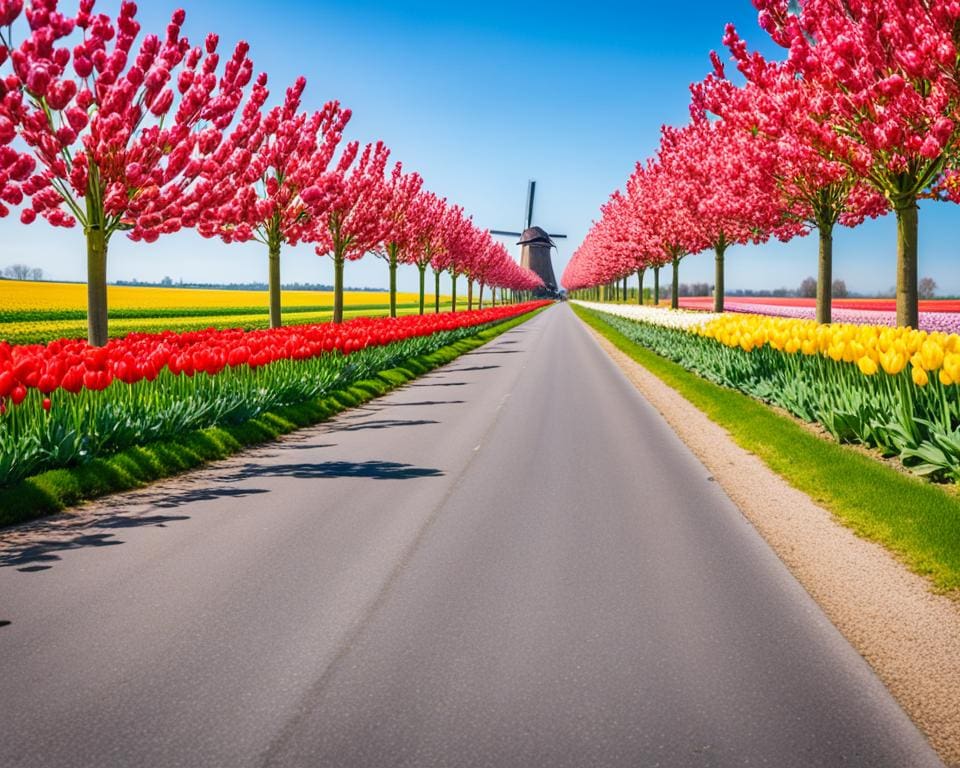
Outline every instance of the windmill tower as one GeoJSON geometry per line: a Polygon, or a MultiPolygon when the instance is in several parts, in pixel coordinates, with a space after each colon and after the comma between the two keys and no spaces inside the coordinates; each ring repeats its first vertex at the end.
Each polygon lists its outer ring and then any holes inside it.
{"type": "Polygon", "coordinates": [[[553,294],[559,289],[552,265],[552,249],[556,247],[553,238],[561,239],[567,236],[559,234],[550,234],[541,228],[533,225],[533,217],[536,181],[529,181],[524,224],[524,230],[520,232],[497,230],[491,230],[492,235],[520,238],[517,244],[521,246],[521,265],[532,270],[541,278],[548,293],[553,294]]]}

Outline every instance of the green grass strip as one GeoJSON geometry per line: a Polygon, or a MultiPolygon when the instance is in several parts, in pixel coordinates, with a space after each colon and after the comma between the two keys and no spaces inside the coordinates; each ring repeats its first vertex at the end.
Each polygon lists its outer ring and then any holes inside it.
{"type": "Polygon", "coordinates": [[[223,459],[247,447],[267,442],[298,429],[322,422],[341,412],[384,394],[487,343],[496,337],[539,314],[542,309],[506,321],[426,355],[411,358],[401,365],[315,400],[265,413],[240,425],[212,427],[192,432],[179,438],[126,449],[108,457],[94,459],[81,466],[44,472],[0,491],[0,526],[7,526],[61,511],[77,504],[109,494],[141,487],[151,482],[190,470],[212,461],[223,459]]]}
{"type": "Polygon", "coordinates": [[[571,304],[576,314],[624,353],[681,394],[687,400],[728,431],[737,444],[758,456],[768,467],[829,511],[841,522],[862,537],[880,543],[895,554],[914,571],[929,578],[940,591],[960,590],[960,498],[953,492],[898,471],[857,450],[817,436],[758,400],[708,381],[637,344],[604,322],[600,313],[571,304]]]}

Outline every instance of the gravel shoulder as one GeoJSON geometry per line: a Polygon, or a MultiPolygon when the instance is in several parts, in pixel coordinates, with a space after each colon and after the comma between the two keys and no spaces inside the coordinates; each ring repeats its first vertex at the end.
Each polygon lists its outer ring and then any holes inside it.
{"type": "Polygon", "coordinates": [[[587,330],[703,463],[730,498],[765,539],[845,637],[867,661],[948,765],[960,767],[960,606],[948,597],[933,593],[927,581],[908,570],[880,545],[859,538],[825,510],[769,469],[760,459],[735,443],[728,433],[675,391],[592,329],[587,330]]]}

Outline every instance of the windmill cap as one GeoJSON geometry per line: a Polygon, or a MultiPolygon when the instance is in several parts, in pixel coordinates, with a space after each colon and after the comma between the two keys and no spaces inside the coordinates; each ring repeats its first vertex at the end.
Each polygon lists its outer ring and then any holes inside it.
{"type": "Polygon", "coordinates": [[[516,244],[521,245],[539,244],[554,247],[556,246],[546,231],[539,227],[532,227],[527,229],[522,233],[520,241],[516,244]]]}

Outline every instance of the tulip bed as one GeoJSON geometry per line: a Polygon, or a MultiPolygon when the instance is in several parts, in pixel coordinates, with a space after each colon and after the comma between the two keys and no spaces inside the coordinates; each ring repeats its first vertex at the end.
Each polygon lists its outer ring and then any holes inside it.
{"type": "MultiPolygon", "coordinates": [[[[110,336],[119,338],[132,332],[191,331],[213,328],[255,330],[269,327],[269,313],[264,294],[258,291],[126,286],[110,285],[108,289],[109,300],[110,336]]],[[[86,288],[85,284],[0,280],[0,338],[14,344],[46,343],[65,337],[84,337],[86,333],[86,288]]],[[[333,296],[331,292],[287,290],[283,296],[283,318],[288,323],[304,324],[324,322],[332,318],[333,296]]],[[[350,291],[344,293],[345,317],[389,313],[388,292],[350,291]]],[[[397,306],[400,314],[414,314],[419,306],[417,294],[400,293],[397,306]]],[[[442,308],[450,308],[450,297],[441,297],[442,308]]]]}
{"type": "Polygon", "coordinates": [[[885,456],[898,456],[913,472],[939,480],[960,481],[960,335],[902,329],[842,324],[820,325],[812,321],[748,315],[723,315],[697,324],[666,310],[653,310],[664,317],[637,320],[614,316],[602,305],[587,305],[599,310],[604,321],[629,339],[707,379],[778,406],[805,421],[819,423],[839,442],[861,443],[879,450],[885,456]]]}
{"type": "Polygon", "coordinates": [[[215,425],[242,423],[272,409],[311,400],[416,356],[428,354],[492,325],[540,308],[546,301],[472,311],[392,318],[361,318],[338,325],[326,324],[295,326],[263,331],[211,330],[187,333],[133,334],[95,349],[80,341],[63,340],[44,345],[14,346],[0,341],[0,488],[45,470],[73,465],[135,445],[144,444],[215,425]]]}
{"type": "MultiPolygon", "coordinates": [[[[832,312],[833,323],[896,327],[896,311],[888,307],[892,302],[880,300],[851,300],[835,302],[832,312]]],[[[728,298],[724,304],[725,311],[732,312],[811,320],[815,319],[815,307],[812,302],[800,300],[755,300],[747,301],[728,298]]],[[[920,304],[919,329],[930,332],[960,333],[960,301],[928,301],[920,304]]],[[[680,306],[684,308],[709,310],[712,306],[712,299],[688,299],[680,298],[680,306]]]]}

